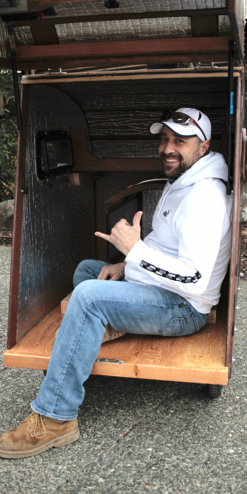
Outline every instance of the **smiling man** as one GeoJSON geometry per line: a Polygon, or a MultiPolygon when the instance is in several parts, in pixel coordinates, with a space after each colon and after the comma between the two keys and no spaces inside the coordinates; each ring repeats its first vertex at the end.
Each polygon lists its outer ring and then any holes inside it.
{"type": "Polygon", "coordinates": [[[20,458],[37,454],[53,447],[59,447],[77,440],[80,436],[77,420],[78,409],[83,401],[85,392],[83,384],[89,376],[98,354],[107,323],[118,331],[140,334],[148,334],[173,337],[192,334],[198,331],[205,325],[212,306],[219,302],[221,285],[225,275],[230,255],[231,217],[232,198],[226,194],[227,166],[222,155],[208,150],[211,136],[211,125],[208,117],[196,109],[184,108],[163,117],[162,121],[151,126],[150,133],[161,135],[159,154],[164,174],[168,180],[154,214],[151,233],[142,241],[140,233],[141,210],[134,217],[132,226],[123,218],[114,226],[110,235],[100,232],[94,234],[110,242],[126,256],[124,262],[112,266],[102,261],[86,260],[80,263],[74,275],[75,288],[56,340],[47,373],[36,399],[31,405],[33,412],[22,424],[0,437],[0,456],[7,458],[20,458]]]}
{"type": "Polygon", "coordinates": [[[156,123],[151,126],[150,130],[152,134],[161,133],[161,140],[159,148],[159,154],[161,161],[164,174],[170,181],[175,180],[201,158],[208,151],[211,134],[211,125],[207,116],[194,109],[182,108],[176,112],[167,114],[162,123],[156,123]],[[196,117],[204,128],[204,132],[195,118],[196,117]],[[185,126],[181,132],[181,125],[185,126]]]}

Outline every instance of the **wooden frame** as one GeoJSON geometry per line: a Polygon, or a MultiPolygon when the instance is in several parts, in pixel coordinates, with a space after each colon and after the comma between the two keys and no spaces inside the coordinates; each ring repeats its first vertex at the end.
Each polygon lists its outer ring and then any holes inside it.
{"type": "MultiPolygon", "coordinates": [[[[30,26],[35,46],[16,46],[18,70],[30,70],[34,69],[43,70],[61,67],[65,68],[82,67],[90,65],[102,66],[103,65],[114,66],[132,63],[137,64],[153,64],[203,62],[227,62],[228,46],[229,39],[234,39],[236,50],[236,59],[240,60],[244,59],[244,0],[228,0],[226,8],[220,8],[160,11],[156,12],[118,13],[117,8],[114,13],[110,13],[84,16],[79,15],[63,17],[56,17],[31,20],[20,20],[12,23],[13,28],[30,26]],[[191,19],[191,27],[192,37],[183,38],[151,39],[124,41],[106,41],[72,44],[58,44],[55,26],[61,24],[141,19],[170,18],[173,17],[186,17],[191,19]],[[231,24],[231,36],[218,36],[218,16],[228,16],[231,24]]],[[[50,0],[28,0],[28,11],[38,13],[51,6],[50,0]]],[[[14,34],[7,39],[6,48],[9,53],[14,50],[14,34]]],[[[9,61],[7,58],[0,61],[1,66],[9,68],[9,61]]],[[[52,5],[63,3],[66,0],[53,0],[52,5]]]]}
{"type": "MultiPolygon", "coordinates": [[[[102,346],[97,360],[93,368],[92,374],[115,376],[194,382],[212,384],[226,384],[231,374],[233,343],[233,329],[235,298],[238,277],[236,270],[238,251],[237,245],[239,230],[240,189],[241,171],[239,164],[241,156],[242,138],[241,128],[242,118],[242,83],[243,69],[236,69],[235,74],[237,81],[237,105],[235,135],[235,161],[233,223],[228,320],[228,328],[226,332],[227,318],[226,309],[227,302],[225,298],[217,314],[217,321],[215,325],[208,324],[198,333],[189,337],[173,338],[159,338],[127,335],[119,340],[106,343],[102,346]]],[[[9,346],[4,355],[4,365],[31,368],[46,369],[48,364],[57,329],[62,320],[59,308],[54,309],[49,317],[44,317],[42,324],[38,324],[15,345],[13,326],[15,321],[15,313],[17,301],[18,265],[18,248],[20,248],[20,228],[16,222],[16,248],[13,252],[13,260],[11,289],[12,291],[9,346]]],[[[85,132],[72,129],[72,136],[79,154],[83,152],[86,165],[76,164],[75,175],[78,185],[80,181],[80,172],[89,171],[94,173],[103,169],[109,171],[131,170],[135,161],[138,170],[155,170],[159,160],[146,160],[143,166],[143,160],[109,160],[95,158],[86,148],[85,132]]],[[[51,79],[42,77],[24,80],[26,108],[28,103],[28,84],[41,82],[50,84],[51,79]]],[[[19,177],[17,191],[20,210],[22,206],[20,192],[21,181],[19,177]]],[[[105,210],[112,204],[113,198],[105,201],[105,210]]],[[[205,74],[191,74],[191,77],[205,77],[205,74]]],[[[141,77],[146,81],[149,77],[144,74],[132,77],[141,77]]],[[[226,77],[225,73],[219,71],[217,77],[226,77]]],[[[137,186],[130,189],[130,193],[139,190],[137,186]]],[[[106,80],[104,75],[97,75],[102,80],[106,80]]],[[[121,199],[124,194],[119,192],[117,197],[121,199]]],[[[178,78],[181,74],[175,73],[173,78],[178,78]]],[[[64,76],[60,75],[59,80],[65,81],[64,76]]],[[[169,73],[162,77],[172,77],[169,73]]],[[[90,75],[85,78],[90,81],[90,75]]],[[[119,76],[123,81],[124,75],[119,76]]],[[[212,76],[216,76],[212,69],[212,76]]],[[[211,77],[209,72],[206,77],[211,77]]],[[[130,76],[126,75],[126,81],[130,76]]]]}
{"type": "MultiPolygon", "coordinates": [[[[16,342],[16,329],[17,319],[18,297],[19,276],[20,264],[21,236],[23,204],[23,190],[24,186],[23,179],[22,161],[20,147],[20,136],[19,134],[18,141],[17,168],[14,207],[13,234],[12,242],[13,242],[11,262],[10,285],[9,312],[7,348],[11,348],[16,342]]],[[[28,114],[29,94],[29,87],[22,88],[21,101],[21,106],[23,118],[22,119],[22,124],[23,128],[22,137],[24,153],[23,157],[25,162],[25,156],[27,133],[28,114]]]]}

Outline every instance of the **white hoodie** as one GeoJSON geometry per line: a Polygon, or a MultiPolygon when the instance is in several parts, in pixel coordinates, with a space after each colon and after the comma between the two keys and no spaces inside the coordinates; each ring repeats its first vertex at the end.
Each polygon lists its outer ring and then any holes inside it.
{"type": "Polygon", "coordinates": [[[157,205],[154,215],[152,225],[153,230],[143,241],[139,240],[130,251],[126,258],[125,277],[127,281],[142,284],[150,284],[165,288],[184,297],[201,313],[209,313],[212,306],[218,303],[220,296],[220,288],[226,272],[230,256],[232,196],[226,195],[226,187],[224,183],[228,177],[228,171],[227,166],[222,155],[211,151],[207,156],[203,157],[174,182],[166,184],[162,196],[157,205]]]}

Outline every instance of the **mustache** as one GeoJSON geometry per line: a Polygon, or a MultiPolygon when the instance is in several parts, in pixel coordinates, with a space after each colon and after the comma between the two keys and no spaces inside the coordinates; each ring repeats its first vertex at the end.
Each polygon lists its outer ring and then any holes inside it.
{"type": "Polygon", "coordinates": [[[165,152],[161,152],[160,154],[160,158],[164,159],[171,158],[178,158],[181,162],[182,157],[179,153],[177,154],[172,153],[166,154],[165,152]]]}

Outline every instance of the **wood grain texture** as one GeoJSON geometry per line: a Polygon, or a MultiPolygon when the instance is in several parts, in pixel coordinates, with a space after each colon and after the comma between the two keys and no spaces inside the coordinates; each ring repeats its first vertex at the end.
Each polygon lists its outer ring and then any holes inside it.
{"type": "MultiPolygon", "coordinates": [[[[125,335],[121,339],[105,343],[100,350],[98,358],[103,359],[116,359],[124,362],[122,364],[95,362],[92,374],[138,378],[213,384],[227,384],[228,369],[224,366],[226,343],[225,324],[217,324],[213,327],[207,324],[200,332],[191,336],[174,338],[133,335],[125,335]]],[[[16,367],[40,369],[47,369],[55,338],[55,334],[62,320],[60,312],[60,306],[58,306],[15,345],[11,350],[7,350],[4,354],[4,365],[8,367],[12,366],[16,367]]]]}
{"type": "Polygon", "coordinates": [[[227,36],[213,36],[211,37],[197,37],[196,41],[192,38],[158,39],[110,42],[110,41],[92,43],[84,43],[55,45],[49,46],[42,45],[38,46],[21,46],[17,47],[16,52],[17,62],[21,62],[36,61],[40,60],[49,62],[55,60],[59,61],[73,59],[80,59],[80,65],[84,61],[94,60],[95,64],[99,61],[102,65],[102,60],[128,57],[130,64],[133,57],[141,56],[144,59],[150,56],[162,56],[160,57],[182,55],[192,59],[194,54],[207,55],[217,54],[217,58],[222,54],[228,54],[228,43],[231,37],[227,36]]]}
{"type": "MultiPolygon", "coordinates": [[[[37,19],[33,20],[20,20],[13,22],[13,27],[29,26],[31,27],[34,25],[41,26],[44,28],[49,25],[53,25],[73,23],[78,22],[78,23],[104,21],[139,19],[143,19],[171,17],[191,17],[198,16],[198,9],[193,10],[173,10],[167,11],[128,13],[123,13],[119,14],[116,10],[114,14],[86,15],[80,15],[66,16],[51,18],[45,18],[41,20],[37,19]]],[[[200,9],[200,17],[207,18],[211,16],[227,15],[227,8],[218,8],[216,9],[200,9]]],[[[60,0],[59,3],[63,3],[60,0]]]]}

